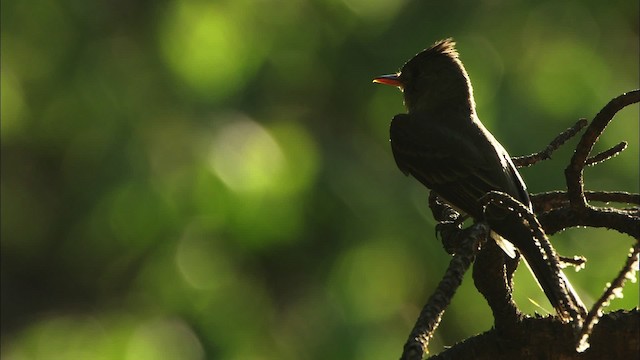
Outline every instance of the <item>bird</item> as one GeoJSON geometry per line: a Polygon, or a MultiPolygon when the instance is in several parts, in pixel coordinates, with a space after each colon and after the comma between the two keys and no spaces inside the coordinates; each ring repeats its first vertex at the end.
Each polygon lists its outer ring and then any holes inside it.
{"type": "MultiPolygon", "coordinates": [[[[478,221],[483,221],[486,215],[480,198],[493,191],[503,192],[520,202],[532,213],[532,205],[524,182],[506,150],[484,126],[477,115],[472,84],[451,37],[437,42],[408,60],[397,73],[376,77],[373,82],[397,87],[402,91],[407,112],[393,117],[390,127],[390,140],[392,152],[397,166],[405,175],[413,177],[433,191],[452,208],[478,221]]],[[[524,258],[535,278],[563,322],[581,321],[586,314],[585,306],[557,264],[548,260],[548,256],[558,257],[555,253],[544,254],[532,236],[522,236],[522,230],[513,237],[514,232],[507,231],[509,224],[491,224],[491,235],[510,257],[515,257],[514,246],[524,258]]]]}

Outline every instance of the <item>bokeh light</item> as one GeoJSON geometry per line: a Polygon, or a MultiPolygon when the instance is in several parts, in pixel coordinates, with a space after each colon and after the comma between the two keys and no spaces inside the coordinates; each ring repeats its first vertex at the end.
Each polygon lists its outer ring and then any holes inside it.
{"type": "Polygon", "coordinates": [[[279,180],[283,178],[282,174],[287,165],[281,149],[273,137],[261,126],[257,123],[248,119],[240,119],[226,124],[212,140],[211,158],[210,162],[214,171],[228,187],[237,192],[268,192],[278,185],[279,180]]]}
{"type": "MultiPolygon", "coordinates": [[[[479,117],[514,157],[538,151],[580,117],[592,118],[609,99],[638,87],[638,3],[630,1],[447,2],[374,0],[234,0],[96,1],[35,0],[2,3],[0,91],[1,183],[1,355],[6,360],[69,359],[396,359],[420,309],[437,284],[450,259],[434,234],[434,221],[426,203],[428,191],[396,169],[388,142],[389,120],[404,109],[399,91],[370,84],[374,76],[396,71],[409,57],[439,39],[453,36],[474,85],[479,117]]],[[[567,274],[587,304],[591,304],[621,267],[634,240],[605,229],[570,229],[551,238],[560,255],[586,255],[587,268],[567,274]]],[[[638,192],[638,105],[620,111],[593,150],[601,152],[625,139],[629,149],[613,159],[585,170],[586,189],[638,192]]],[[[467,275],[433,339],[432,354],[492,326],[491,312],[467,275]]],[[[573,139],[546,162],[521,171],[531,192],[564,189],[563,171],[576,143],[573,139]]],[[[550,305],[524,267],[516,273],[516,301],[526,313],[544,312],[550,305]]],[[[638,284],[629,283],[610,309],[628,309],[638,305],[638,284]]]]}
{"type": "MultiPolygon", "coordinates": [[[[223,98],[236,92],[249,77],[261,59],[260,47],[255,47],[253,41],[257,34],[252,31],[252,27],[246,25],[243,20],[234,15],[234,9],[228,4],[195,0],[174,1],[165,11],[160,37],[164,57],[170,67],[189,88],[197,94],[210,99],[223,98]]],[[[237,15],[242,16],[240,8],[237,15]]]]}

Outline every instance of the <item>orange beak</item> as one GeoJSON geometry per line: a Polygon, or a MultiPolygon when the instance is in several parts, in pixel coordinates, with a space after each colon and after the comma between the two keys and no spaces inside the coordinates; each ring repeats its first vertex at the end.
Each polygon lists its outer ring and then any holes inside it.
{"type": "Polygon", "coordinates": [[[373,82],[397,87],[402,88],[403,88],[403,85],[401,81],[400,82],[399,74],[390,74],[388,75],[384,75],[374,78],[373,82]]]}

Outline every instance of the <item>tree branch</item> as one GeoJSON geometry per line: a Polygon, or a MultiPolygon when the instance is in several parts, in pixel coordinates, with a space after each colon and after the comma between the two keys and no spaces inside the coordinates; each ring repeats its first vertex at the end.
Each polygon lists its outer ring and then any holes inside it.
{"type": "Polygon", "coordinates": [[[528,167],[537,163],[543,160],[551,159],[551,154],[567,141],[574,136],[588,124],[587,120],[583,118],[578,120],[573,126],[567,129],[554,138],[546,148],[539,152],[529,155],[511,158],[515,166],[519,168],[524,167],[528,167]]]}
{"type": "Polygon", "coordinates": [[[578,210],[572,207],[566,206],[549,211],[539,215],[538,219],[543,226],[547,234],[551,235],[568,228],[581,226],[611,229],[630,236],[640,241],[640,215],[637,209],[622,210],[611,208],[597,208],[589,207],[584,209],[578,210]]]}
{"type": "Polygon", "coordinates": [[[519,324],[521,331],[512,333],[507,337],[495,329],[490,330],[484,333],[467,339],[428,359],[431,360],[483,360],[506,359],[552,359],[575,360],[628,359],[634,359],[640,351],[640,337],[637,332],[640,327],[640,313],[638,309],[633,309],[628,311],[622,310],[604,315],[594,329],[590,339],[591,348],[582,353],[577,353],[573,347],[574,335],[571,328],[560,322],[557,318],[549,317],[543,318],[538,316],[523,319],[519,324]]]}
{"type": "MultiPolygon", "coordinates": [[[[566,191],[553,191],[530,195],[530,198],[536,213],[541,213],[569,205],[569,199],[566,191]]],[[[635,194],[619,191],[585,191],[585,196],[588,201],[595,201],[609,203],[611,202],[629,204],[640,205],[640,194],[635,194]]]]}
{"type": "Polygon", "coordinates": [[[594,305],[586,317],[584,325],[580,334],[580,341],[578,347],[579,351],[586,350],[589,346],[588,339],[592,332],[594,327],[602,316],[604,307],[608,306],[610,301],[617,296],[621,296],[621,292],[625,282],[628,279],[635,279],[635,274],[638,263],[638,257],[640,250],[640,244],[635,244],[630,253],[622,269],[613,281],[612,283],[608,284],[606,290],[594,305]]]}
{"type": "MultiPolygon", "coordinates": [[[[583,168],[610,159],[626,149],[627,143],[621,142],[612,148],[590,157],[594,144],[617,112],[626,106],[640,101],[640,90],[634,90],[614,98],[596,115],[583,134],[565,171],[567,191],[554,191],[531,195],[535,216],[497,193],[492,193],[484,201],[488,204],[498,205],[517,215],[519,220],[528,223],[534,237],[538,239],[545,254],[555,254],[550,243],[541,239],[570,227],[585,226],[613,229],[636,239],[636,243],[622,270],[589,313],[579,335],[583,349],[588,347],[587,338],[591,346],[586,352],[578,353],[575,346],[575,328],[568,326],[555,317],[524,319],[511,298],[513,272],[518,262],[506,258],[493,242],[485,243],[489,230],[486,224],[478,223],[466,229],[460,229],[465,218],[438,199],[435,193],[431,193],[429,204],[435,218],[439,223],[436,229],[448,254],[455,254],[442,280],[422,311],[404,348],[402,360],[419,360],[426,353],[429,342],[466,271],[474,260],[474,281],[479,291],[485,296],[494,314],[496,329],[466,340],[431,359],[494,359],[498,348],[502,358],[554,358],[573,359],[628,358],[640,352],[640,338],[636,335],[640,324],[640,314],[637,309],[606,314],[601,318],[603,308],[620,289],[637,265],[640,246],[640,195],[626,192],[584,191],[583,168]],[[587,201],[634,205],[627,209],[596,207],[589,205],[587,201]]],[[[517,167],[530,166],[551,157],[552,153],[587,125],[587,120],[581,119],[550,142],[545,149],[535,154],[512,158],[517,167]]],[[[584,258],[570,259],[559,257],[562,266],[570,263],[580,267],[585,262],[584,258]]]]}
{"type": "Polygon", "coordinates": [[[408,340],[405,345],[401,360],[421,360],[424,354],[428,352],[428,344],[440,322],[441,318],[462,281],[465,273],[468,269],[481,245],[485,242],[489,231],[487,225],[482,223],[477,223],[471,227],[456,234],[461,237],[460,241],[461,245],[451,261],[447,270],[443,278],[438,285],[435,291],[423,308],[408,340]]]}
{"type": "Polygon", "coordinates": [[[588,207],[586,199],[584,195],[583,170],[586,164],[587,159],[595,143],[606,127],[618,111],[627,106],[634,103],[640,102],[640,90],[634,90],[619,96],[610,101],[595,117],[583,135],[578,144],[571,160],[565,171],[569,200],[572,207],[579,211],[588,207]]]}
{"type": "Polygon", "coordinates": [[[625,141],[619,143],[613,147],[594,156],[587,159],[585,163],[586,166],[591,166],[605,161],[611,158],[616,156],[627,148],[628,143],[625,141]]]}

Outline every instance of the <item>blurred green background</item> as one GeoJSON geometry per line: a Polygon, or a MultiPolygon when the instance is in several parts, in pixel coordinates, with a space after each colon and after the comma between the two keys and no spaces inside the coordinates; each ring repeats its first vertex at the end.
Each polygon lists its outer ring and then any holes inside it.
{"type": "MultiPolygon", "coordinates": [[[[581,117],[592,118],[609,99],[638,86],[638,1],[527,1],[269,0],[60,1],[34,0],[2,2],[1,130],[2,150],[1,305],[2,359],[396,359],[420,309],[440,279],[450,259],[434,237],[434,223],[426,203],[428,191],[396,169],[388,143],[389,120],[404,109],[399,91],[371,84],[373,76],[394,72],[412,55],[441,38],[453,36],[473,81],[480,117],[513,156],[539,151],[555,136],[581,117]]],[[[589,306],[620,268],[634,240],[605,229],[572,229],[552,238],[561,254],[588,256],[588,268],[568,275],[589,306]]],[[[638,105],[622,110],[595,148],[601,151],[625,139],[631,148],[608,162],[586,170],[587,189],[638,191],[638,105]]],[[[432,342],[433,353],[491,327],[491,312],[468,278],[456,296],[432,342]]],[[[576,143],[575,138],[546,162],[521,171],[532,193],[564,188],[563,170],[576,143]]],[[[523,266],[517,274],[517,301],[528,314],[552,309],[523,266]]],[[[638,304],[638,284],[630,284],[610,308],[631,308],[638,304]]]]}

